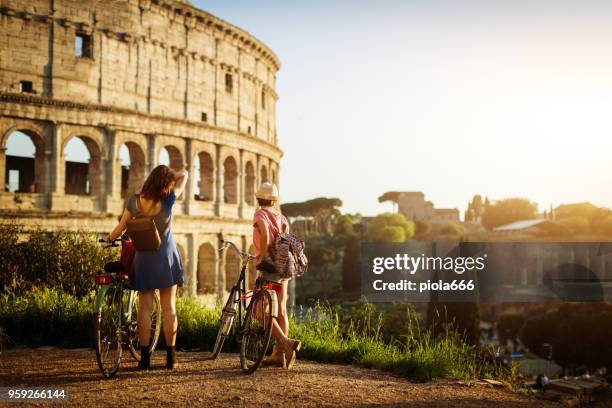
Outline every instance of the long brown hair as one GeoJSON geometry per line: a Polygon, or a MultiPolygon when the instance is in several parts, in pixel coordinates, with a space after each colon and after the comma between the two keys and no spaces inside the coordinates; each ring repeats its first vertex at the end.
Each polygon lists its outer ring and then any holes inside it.
{"type": "Polygon", "coordinates": [[[169,197],[171,184],[175,179],[175,172],[166,165],[160,165],[154,168],[146,180],[141,191],[141,195],[150,200],[159,201],[163,198],[169,197]]]}

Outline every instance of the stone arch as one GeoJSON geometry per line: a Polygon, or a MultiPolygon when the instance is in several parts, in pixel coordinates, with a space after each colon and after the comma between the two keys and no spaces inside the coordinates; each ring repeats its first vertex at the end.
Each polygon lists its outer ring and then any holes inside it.
{"type": "Polygon", "coordinates": [[[146,158],[144,150],[136,143],[131,141],[128,141],[121,145],[120,150],[124,145],[127,150],[129,162],[127,166],[122,162],[120,175],[121,179],[121,194],[122,198],[126,198],[133,193],[139,191],[144,183],[146,163],[146,158]]]}
{"type": "Polygon", "coordinates": [[[260,171],[260,184],[265,182],[269,181],[268,176],[268,171],[267,166],[263,165],[262,164],[260,171]]]}
{"type": "Polygon", "coordinates": [[[208,243],[204,243],[199,247],[198,254],[197,288],[197,294],[208,294],[216,292],[216,251],[212,244],[208,243]]]}
{"type": "Polygon", "coordinates": [[[7,149],[4,153],[4,169],[2,169],[4,177],[4,185],[2,191],[7,191],[31,193],[40,193],[45,191],[44,181],[45,173],[44,169],[45,165],[45,142],[41,133],[37,130],[30,127],[13,127],[3,135],[1,147],[7,149]],[[11,141],[21,139],[20,147],[14,150],[11,141]],[[30,150],[28,144],[32,145],[34,149],[33,154],[25,150],[30,150]],[[17,175],[16,179],[11,179],[11,175],[17,175]],[[16,185],[9,185],[14,182],[16,185]]]}
{"type": "Polygon", "coordinates": [[[226,290],[229,291],[234,286],[237,281],[240,274],[241,263],[241,259],[237,252],[231,249],[226,251],[225,266],[225,282],[226,290]]]}
{"type": "Polygon", "coordinates": [[[238,204],[238,168],[235,160],[232,156],[228,156],[223,163],[223,182],[224,202],[228,204],[238,204]]]}
{"type": "MultiPolygon", "coordinates": [[[[255,281],[257,277],[258,273],[256,269],[256,266],[254,262],[249,262],[247,268],[247,288],[253,289],[255,286],[255,281]]],[[[254,247],[252,244],[249,248],[248,252],[251,254],[255,253],[254,247]]]]}
{"type": "Polygon", "coordinates": [[[203,151],[196,155],[196,159],[195,162],[199,165],[196,169],[196,174],[193,175],[196,179],[195,194],[195,200],[206,201],[212,201],[214,194],[214,162],[212,156],[207,152],[203,151]]]}
{"type": "Polygon", "coordinates": [[[63,146],[63,157],[65,157],[70,146],[78,139],[84,144],[89,154],[88,163],[82,163],[65,160],[65,194],[98,196],[101,192],[102,185],[101,181],[102,171],[102,150],[96,141],[89,136],[75,135],[66,139],[63,146]]]}
{"type": "Polygon", "coordinates": [[[180,151],[176,146],[170,145],[166,145],[161,148],[158,154],[158,160],[159,164],[165,164],[174,170],[179,171],[184,169],[185,167],[184,163],[183,156],[180,151]],[[162,163],[161,159],[163,154],[162,151],[165,149],[168,155],[168,163],[162,163]]]}
{"type": "Polygon", "coordinates": [[[245,200],[248,205],[254,206],[255,202],[255,190],[256,186],[255,185],[256,181],[255,170],[253,165],[251,161],[247,161],[245,168],[245,200]]]}

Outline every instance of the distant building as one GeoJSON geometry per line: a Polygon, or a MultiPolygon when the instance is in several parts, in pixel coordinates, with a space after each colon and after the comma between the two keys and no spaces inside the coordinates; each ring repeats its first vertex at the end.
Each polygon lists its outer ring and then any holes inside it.
{"type": "Polygon", "coordinates": [[[541,218],[542,219],[521,220],[505,225],[493,228],[493,233],[500,235],[524,234],[537,236],[540,235],[561,235],[569,233],[571,231],[562,224],[558,222],[549,219],[541,218]]]}
{"type": "Polygon", "coordinates": [[[425,195],[421,192],[389,192],[380,197],[378,201],[392,201],[398,204],[398,212],[405,216],[409,220],[426,220],[431,223],[460,222],[460,213],[458,209],[454,208],[435,208],[433,202],[425,200],[425,195]]]}

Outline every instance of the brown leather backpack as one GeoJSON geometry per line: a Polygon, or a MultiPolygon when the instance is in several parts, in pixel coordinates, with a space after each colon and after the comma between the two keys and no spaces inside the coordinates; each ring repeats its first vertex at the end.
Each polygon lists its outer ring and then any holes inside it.
{"type": "Polygon", "coordinates": [[[161,245],[161,238],[153,217],[142,215],[142,211],[140,201],[140,195],[136,194],[136,200],[137,212],[131,219],[127,221],[127,231],[137,251],[157,251],[161,245]]]}

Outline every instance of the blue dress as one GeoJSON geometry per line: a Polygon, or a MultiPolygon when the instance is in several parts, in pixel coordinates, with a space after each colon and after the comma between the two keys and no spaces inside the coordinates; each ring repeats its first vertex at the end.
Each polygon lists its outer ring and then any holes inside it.
{"type": "MultiPolygon", "coordinates": [[[[166,288],[175,285],[183,286],[184,280],[182,261],[181,257],[171,231],[172,207],[176,199],[175,193],[172,191],[167,199],[162,199],[160,212],[153,218],[160,234],[161,242],[160,248],[156,251],[136,251],[133,262],[132,268],[134,276],[133,283],[134,290],[141,291],[147,291],[166,288]]],[[[126,207],[133,216],[138,214],[138,210],[136,200],[136,193],[128,199],[126,207]]]]}

